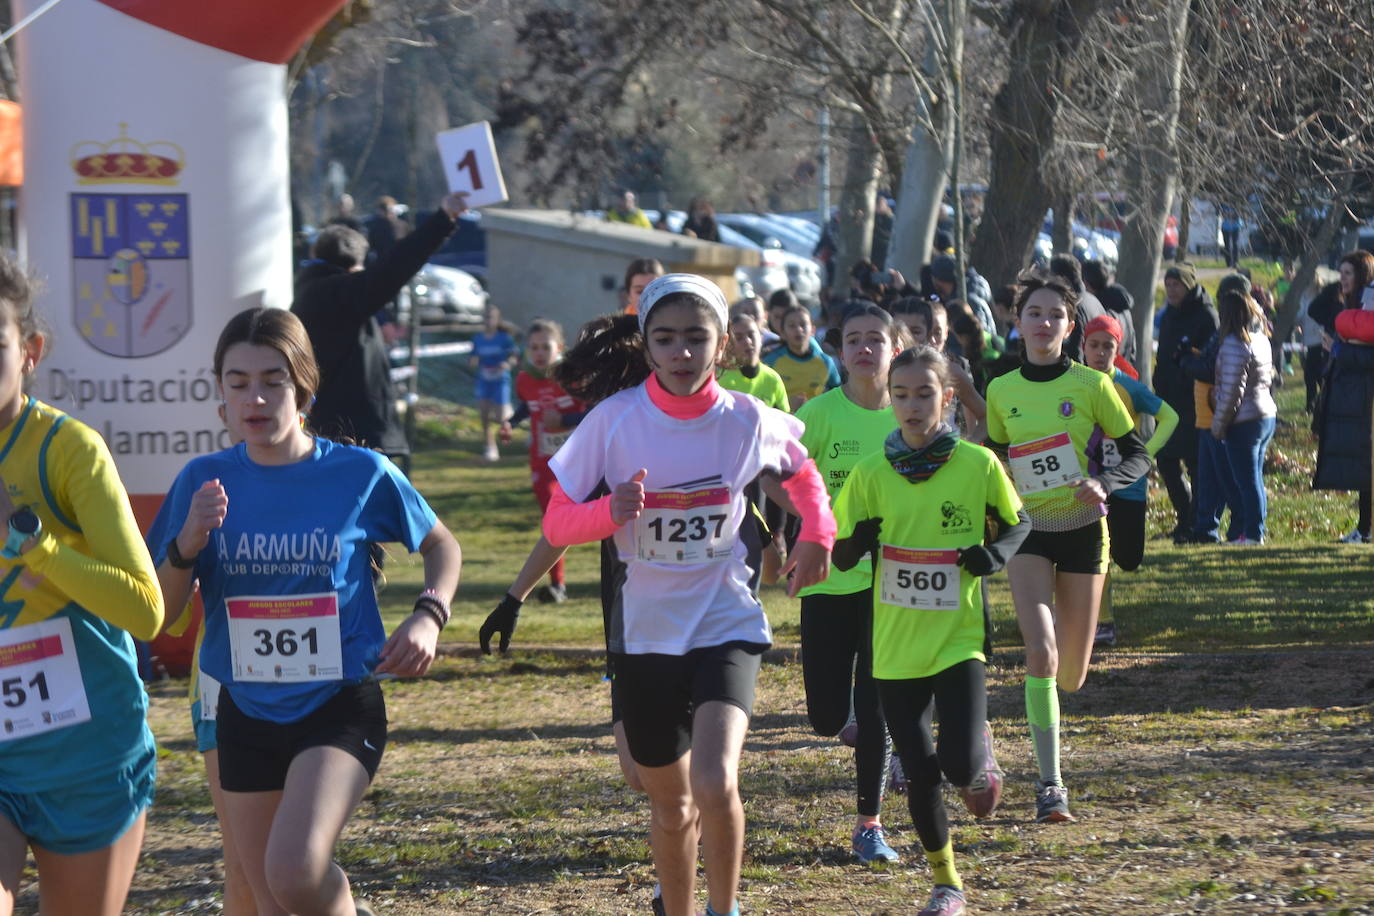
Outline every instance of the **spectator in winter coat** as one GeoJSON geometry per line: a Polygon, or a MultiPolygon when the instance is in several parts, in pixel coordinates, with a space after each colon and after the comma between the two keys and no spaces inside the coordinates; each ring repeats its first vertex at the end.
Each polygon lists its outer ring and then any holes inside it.
{"type": "Polygon", "coordinates": [[[386,345],[376,317],[451,234],[459,214],[467,210],[463,194],[449,194],[435,212],[371,266],[364,269],[368,247],[364,236],[344,226],[326,227],[316,239],[312,259],[297,274],[292,310],[301,319],[311,340],[321,372],[321,383],[309,416],[313,430],[327,437],[344,437],[392,457],[403,470],[409,465],[409,447],[397,412],[386,345]]]}
{"type": "Polygon", "coordinates": [[[1374,403],[1374,346],[1368,342],[1341,338],[1337,333],[1336,322],[1341,311],[1360,308],[1363,291],[1374,279],[1374,254],[1360,250],[1343,255],[1340,264],[1340,288],[1342,308],[1326,313],[1319,319],[1332,339],[1328,372],[1324,383],[1325,389],[1314,425],[1319,439],[1313,489],[1358,490],[1358,519],[1354,529],[1340,540],[1346,543],[1369,543],[1371,539],[1371,457],[1371,408],[1374,403]]]}
{"type": "Polygon", "coordinates": [[[1084,282],[1079,261],[1072,254],[1059,254],[1051,258],[1048,267],[1050,273],[1059,277],[1078,293],[1077,319],[1074,327],[1065,342],[1063,350],[1065,354],[1075,361],[1083,362],[1082,346],[1085,328],[1090,321],[1105,314],[1105,308],[1095,295],[1087,290],[1084,282]]]}
{"type": "MultiPolygon", "coordinates": [[[[990,308],[991,290],[989,284],[972,266],[967,266],[965,276],[965,283],[967,290],[967,302],[974,310],[976,316],[985,331],[996,333],[996,325],[990,308]]],[[[955,259],[948,255],[939,255],[930,262],[930,276],[936,293],[939,297],[942,304],[958,297],[957,282],[957,269],[955,259]]]]}
{"type": "Polygon", "coordinates": [[[1193,526],[1193,486],[1196,482],[1198,445],[1192,380],[1183,371],[1181,359],[1194,349],[1201,349],[1217,330],[1218,317],[1209,294],[1198,282],[1194,266],[1182,261],[1166,270],[1164,281],[1166,304],[1159,326],[1158,347],[1152,381],[1153,390],[1179,414],[1180,422],[1174,434],[1157,455],[1157,466],[1176,514],[1173,536],[1177,543],[1188,542],[1193,526]]]}
{"type": "Polygon", "coordinates": [[[1116,283],[1112,273],[1102,261],[1088,260],[1081,264],[1082,278],[1086,290],[1095,295],[1108,314],[1117,319],[1123,331],[1123,339],[1119,355],[1133,362],[1136,355],[1135,331],[1132,312],[1133,298],[1127,289],[1116,283]]]}

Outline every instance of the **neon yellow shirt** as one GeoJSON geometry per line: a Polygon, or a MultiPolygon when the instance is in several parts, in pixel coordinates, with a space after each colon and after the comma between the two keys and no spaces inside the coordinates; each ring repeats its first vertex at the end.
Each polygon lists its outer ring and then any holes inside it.
{"type": "MultiPolygon", "coordinates": [[[[1110,377],[1081,364],[1072,362],[1063,374],[1049,381],[1031,381],[1019,370],[994,379],[987,388],[987,416],[989,440],[1007,444],[1013,452],[1019,446],[1067,433],[1080,475],[1088,475],[1086,448],[1095,426],[1100,426],[1107,437],[1118,438],[1133,430],[1134,422],[1117,395],[1110,377]]],[[[1076,500],[1072,486],[1066,484],[1034,492],[1021,491],[1034,530],[1068,532],[1100,519],[1105,511],[1101,505],[1089,505],[1076,500]]]]}
{"type": "Polygon", "coordinates": [[[982,598],[978,578],[953,565],[955,550],[984,543],[985,518],[992,513],[1006,526],[1015,525],[1022,502],[994,454],[983,447],[960,441],[948,461],[928,480],[914,484],[896,473],[883,453],[868,455],[853,468],[835,506],[839,538],[851,536],[858,521],[880,517],[880,558],[874,586],[873,673],[876,678],[891,680],[928,677],[968,659],[986,660],[982,651],[984,632],[982,598]],[[937,567],[948,579],[957,604],[934,610],[910,607],[886,601],[890,585],[909,585],[913,571],[931,580],[937,567]],[[939,553],[940,563],[923,569],[906,563],[919,555],[931,560],[939,553]]]}
{"type": "MultiPolygon", "coordinates": [[[[876,410],[865,409],[851,401],[842,388],[835,388],[805,402],[796,413],[806,427],[800,439],[816,464],[826,485],[832,508],[852,469],[861,459],[874,454],[882,455],[884,439],[897,427],[891,406],[876,410]]],[[[871,562],[866,558],[848,572],[832,567],[827,580],[798,592],[803,597],[814,594],[837,595],[854,594],[870,587],[872,580],[871,562]]]]}
{"type": "Polygon", "coordinates": [[[738,369],[723,370],[718,377],[718,383],[725,388],[753,395],[766,405],[787,412],[791,412],[785,385],[780,375],[772,368],[761,363],[757,367],[758,371],[754,378],[748,378],[738,369]]]}

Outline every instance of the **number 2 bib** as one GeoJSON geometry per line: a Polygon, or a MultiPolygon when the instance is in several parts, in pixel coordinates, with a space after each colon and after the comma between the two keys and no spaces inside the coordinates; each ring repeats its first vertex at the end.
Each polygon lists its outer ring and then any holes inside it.
{"type": "Polygon", "coordinates": [[[646,492],[644,510],[636,523],[637,555],[640,560],[663,564],[686,565],[722,561],[732,556],[735,542],[735,530],[729,526],[731,505],[729,489],[722,487],[692,492],[646,492]]]}
{"type": "Polygon", "coordinates": [[[307,682],[342,679],[341,635],[336,592],[309,595],[245,596],[225,599],[235,680],[242,682],[307,682]]]}
{"type": "Polygon", "coordinates": [[[882,560],[881,599],[886,604],[924,610],[957,610],[960,605],[960,575],[957,563],[957,551],[952,549],[916,549],[882,545],[882,560]]]}
{"type": "Polygon", "coordinates": [[[91,716],[75,649],[71,621],[64,616],[0,631],[0,742],[15,740],[75,725],[90,720],[91,716]]]}
{"type": "Polygon", "coordinates": [[[1083,477],[1078,457],[1068,432],[1062,432],[1051,436],[1011,445],[1008,454],[1013,480],[1019,494],[1024,495],[1051,489],[1072,483],[1083,477]]]}

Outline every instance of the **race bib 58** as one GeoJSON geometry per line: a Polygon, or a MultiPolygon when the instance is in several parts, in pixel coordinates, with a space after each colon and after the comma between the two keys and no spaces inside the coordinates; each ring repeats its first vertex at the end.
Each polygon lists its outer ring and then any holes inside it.
{"type": "Polygon", "coordinates": [[[1083,476],[1078,457],[1068,432],[1062,432],[1051,436],[1011,445],[1008,454],[1013,480],[1019,494],[1024,495],[1051,489],[1076,482],[1083,476]]]}

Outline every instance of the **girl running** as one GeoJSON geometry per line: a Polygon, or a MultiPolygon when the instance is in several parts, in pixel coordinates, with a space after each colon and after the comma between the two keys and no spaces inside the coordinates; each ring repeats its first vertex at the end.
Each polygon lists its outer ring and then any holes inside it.
{"type": "Polygon", "coordinates": [[[476,395],[482,427],[485,461],[494,462],[500,458],[495,436],[510,414],[511,406],[510,387],[511,383],[510,370],[515,365],[518,351],[513,339],[502,326],[500,309],[489,304],[484,311],[484,330],[472,338],[473,352],[470,363],[477,371],[476,395]]]}
{"type": "MultiPolygon", "coordinates": [[[[1093,318],[1084,328],[1084,353],[1086,365],[1111,377],[1114,390],[1139,432],[1142,414],[1155,417],[1155,432],[1144,446],[1150,459],[1168,441],[1179,421],[1178,413],[1141,382],[1118,367],[1118,357],[1125,335],[1115,316],[1108,314],[1093,318]]],[[[1128,572],[1137,570],[1143,560],[1146,535],[1147,475],[1111,494],[1107,500],[1107,521],[1111,558],[1122,569],[1128,572]]],[[[1091,436],[1087,450],[1090,475],[1113,468],[1121,461],[1113,441],[1105,439],[1099,427],[1091,436]]],[[[1094,641],[1096,645],[1114,646],[1117,636],[1113,614],[1112,581],[1108,571],[1094,641]]]]}
{"type": "Polygon", "coordinates": [[[163,604],[153,568],[113,461],[101,437],[89,427],[26,395],[23,387],[43,356],[45,337],[33,305],[30,281],[13,261],[0,256],[0,515],[8,524],[0,566],[0,675],[5,687],[0,759],[0,913],[12,913],[29,850],[38,869],[40,908],[44,914],[114,916],[122,911],[142,844],[147,810],[153,796],[157,752],[146,719],[147,698],[138,676],[132,638],[150,641],[162,626],[163,604]]]}
{"type": "Polygon", "coordinates": [[[787,390],[791,408],[795,411],[805,401],[840,385],[838,368],[831,356],[825,353],[813,335],[814,329],[810,312],[802,305],[791,305],[782,313],[781,334],[784,344],[766,355],[765,361],[783,380],[787,390]]]}
{"type": "MultiPolygon", "coordinates": [[[[528,416],[531,422],[530,445],[530,463],[532,486],[542,513],[547,508],[550,490],[554,480],[548,466],[549,460],[566,439],[584,412],[583,406],[568,394],[552,376],[552,370],[562,355],[564,339],[561,325],[545,319],[536,319],[526,331],[526,357],[529,365],[516,377],[516,394],[522,404],[502,427],[501,436],[503,442],[510,442],[510,427],[528,416]]],[[[561,603],[567,599],[564,560],[560,555],[549,570],[550,584],[539,592],[540,600],[549,603],[561,603]]]]}
{"type": "Polygon", "coordinates": [[[989,446],[1007,457],[1012,477],[1028,511],[1033,529],[1007,567],[1017,618],[1027,651],[1026,707],[1039,773],[1036,820],[1040,822],[1072,821],[1059,764],[1059,707],[1057,687],[1071,692],[1081,688],[1089,664],[1108,559],[1108,537],[1104,519],[1106,498],[1148,473],[1149,461],[1131,420],[1105,375],[1070,360],[1063,352],[1064,341],[1074,327],[1077,293],[1060,279],[1037,271],[1022,276],[1015,304],[1024,351],[1020,369],[991,381],[988,391],[989,446]],[[1121,463],[1095,476],[1085,476],[1087,443],[1097,426],[1115,444],[1121,463]]]}
{"type": "Polygon", "coordinates": [[[183,606],[197,580],[207,610],[200,667],[221,685],[215,726],[226,819],[260,914],[355,912],[348,879],[332,858],[336,841],[377,770],[386,740],[386,717],[378,676],[418,676],[428,671],[462,564],[459,545],[395,466],[377,453],[312,437],[302,424],[319,376],[303,326],[290,311],[252,308],[230,319],[217,344],[212,365],[225,402],[226,424],[243,432],[243,441],[224,451],[195,459],[179,474],[150,532],[164,597],[175,607],[183,606]],[[425,586],[411,615],[386,639],[377,606],[367,544],[397,540],[424,557],[425,586]]]}
{"type": "MultiPolygon", "coordinates": [[[[871,640],[872,616],[872,567],[865,559],[848,571],[832,570],[825,581],[801,591],[801,648],[808,717],[815,732],[826,737],[839,735],[853,715],[858,730],[854,740],[857,787],[857,814],[851,837],[851,850],[861,863],[896,862],[899,855],[887,844],[879,816],[888,764],[888,737],[872,673],[871,640]]],[[[906,335],[885,310],[869,302],[854,306],[841,321],[841,360],[848,374],[844,384],[803,403],[796,416],[806,425],[801,440],[819,468],[833,504],[853,467],[863,458],[880,452],[894,422],[887,385],[889,364],[901,349],[906,335]]]]}
{"type": "Polygon", "coordinates": [[[550,463],[557,480],[543,528],[554,546],[614,537],[617,566],[605,580],[617,586],[611,609],[609,642],[614,668],[613,694],[623,719],[626,738],[652,808],[651,842],[667,916],[689,916],[693,911],[698,816],[709,890],[708,916],[735,915],[744,828],[737,775],[761,654],[771,643],[771,632],[756,593],[761,541],[749,517],[745,488],[763,475],[776,475],[803,516],[802,538],[783,573],[792,572],[791,593],[822,580],[828,570],[834,525],[819,477],[799,441],[800,423],[752,398],[719,388],[714,367],[723,354],[727,319],[725,299],[713,283],[691,274],[669,274],[648,285],[638,303],[639,330],[644,336],[644,361],[634,366],[603,365],[599,370],[610,382],[638,375],[644,382],[598,403],[550,463]]]}
{"type": "Polygon", "coordinates": [[[846,570],[877,557],[876,591],[864,593],[871,599],[873,672],[884,715],[908,779],[908,807],[934,877],[935,889],[921,916],[954,916],[964,911],[964,889],[955,867],[941,787],[944,778],[959,788],[970,810],[990,814],[1000,792],[1000,774],[991,753],[991,736],[986,723],[984,624],[979,578],[999,571],[1029,532],[1028,516],[996,458],[987,449],[961,441],[942,416],[954,395],[946,357],[924,345],[902,353],[892,363],[889,385],[896,427],[886,436],[881,451],[867,455],[853,467],[835,505],[840,539],[835,546],[835,567],[846,570]],[[932,735],[932,699],[940,720],[938,749],[932,735]],[[985,527],[996,533],[985,546],[985,527]]]}
{"type": "Polygon", "coordinates": [[[790,413],[786,387],[782,379],[774,369],[762,363],[762,331],[752,305],[746,304],[731,311],[727,353],[727,359],[719,374],[718,381],[721,387],[753,395],[766,405],[790,413]]]}

